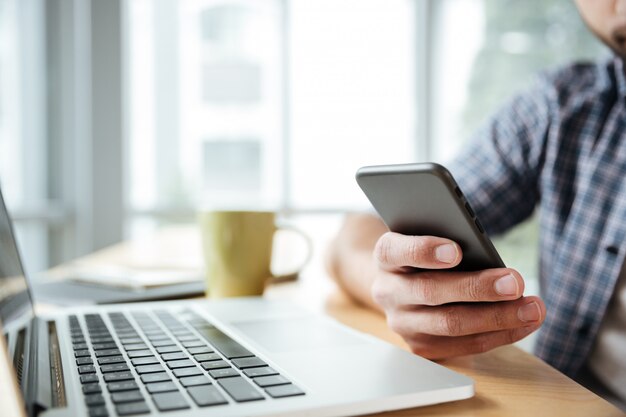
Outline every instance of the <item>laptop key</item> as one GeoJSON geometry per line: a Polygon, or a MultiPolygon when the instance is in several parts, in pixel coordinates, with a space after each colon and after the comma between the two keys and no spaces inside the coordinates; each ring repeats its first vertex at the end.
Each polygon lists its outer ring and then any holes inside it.
{"type": "Polygon", "coordinates": [[[157,408],[161,411],[179,410],[182,409],[190,408],[188,404],[180,392],[168,392],[166,393],[160,393],[152,395],[152,398],[157,408]]]}
{"type": "Polygon", "coordinates": [[[124,345],[124,349],[127,351],[132,351],[143,350],[147,349],[147,346],[143,343],[139,343],[135,344],[130,344],[124,345]]]}
{"type": "Polygon", "coordinates": [[[174,383],[170,381],[165,381],[167,382],[162,382],[147,384],[146,387],[147,391],[152,394],[157,393],[175,391],[179,390],[178,389],[174,383]]]}
{"type": "Polygon", "coordinates": [[[165,372],[160,372],[158,373],[141,375],[141,381],[146,384],[149,383],[158,382],[169,381],[170,379],[169,375],[165,372]]]}
{"type": "Polygon", "coordinates": [[[80,376],[80,380],[82,384],[86,384],[95,382],[99,382],[99,379],[97,375],[95,374],[86,374],[80,376]]]}
{"type": "Polygon", "coordinates": [[[216,379],[228,377],[239,376],[239,373],[233,368],[229,368],[225,369],[222,369],[210,370],[209,373],[212,378],[216,379]]]}
{"type": "Polygon", "coordinates": [[[102,405],[106,404],[105,403],[104,396],[103,398],[102,394],[97,393],[95,394],[90,394],[85,396],[85,402],[88,407],[102,405]]]}
{"type": "Polygon", "coordinates": [[[133,366],[144,365],[156,364],[160,362],[154,356],[150,356],[148,357],[144,357],[131,359],[131,362],[133,366]]]}
{"type": "Polygon", "coordinates": [[[138,389],[138,384],[134,381],[123,381],[119,382],[114,382],[107,384],[107,388],[109,392],[116,392],[134,390],[138,389]]]}
{"type": "Polygon", "coordinates": [[[230,378],[225,378],[217,380],[217,382],[235,401],[240,402],[263,400],[264,396],[255,389],[253,385],[252,385],[242,377],[234,377],[230,378]]]}
{"type": "Polygon", "coordinates": [[[90,383],[82,385],[82,390],[84,394],[91,394],[100,393],[103,391],[102,390],[99,383],[90,383]]]}
{"type": "Polygon", "coordinates": [[[147,350],[143,350],[133,351],[127,352],[128,357],[132,359],[132,358],[145,357],[149,356],[153,356],[153,354],[151,350],[145,349],[147,350]]]}
{"type": "Polygon", "coordinates": [[[125,372],[118,372],[106,374],[104,374],[104,378],[105,382],[115,382],[127,380],[134,380],[134,377],[131,372],[127,371],[123,371],[125,372]]]}
{"type": "Polygon", "coordinates": [[[73,349],[74,351],[79,350],[83,350],[88,349],[88,347],[87,343],[74,343],[73,345],[73,349]]]}
{"type": "Polygon", "coordinates": [[[146,414],[151,412],[148,406],[145,401],[142,402],[127,403],[116,405],[116,411],[119,416],[123,416],[141,414],[146,414]]]}
{"type": "Polygon", "coordinates": [[[108,417],[109,415],[108,410],[103,406],[94,406],[88,408],[89,416],[90,417],[108,417]]]}
{"type": "Polygon", "coordinates": [[[139,374],[153,373],[165,371],[161,364],[154,364],[152,365],[143,365],[135,367],[135,371],[139,374]]]}
{"type": "Polygon", "coordinates": [[[192,367],[188,368],[182,368],[173,370],[173,374],[178,378],[186,377],[191,376],[202,375],[202,371],[197,367],[192,367]]]}
{"type": "Polygon", "coordinates": [[[118,363],[126,363],[125,359],[121,356],[110,356],[108,357],[104,357],[100,358],[99,357],[97,361],[99,365],[106,365],[118,363]]]}
{"type": "Polygon", "coordinates": [[[77,350],[79,351],[75,351],[74,354],[76,358],[82,357],[86,357],[91,355],[89,350],[77,350]]]}
{"type": "Polygon", "coordinates": [[[279,398],[292,396],[303,395],[305,394],[301,389],[296,386],[292,384],[282,385],[269,387],[265,389],[268,394],[274,398],[279,398]]]}
{"type": "Polygon", "coordinates": [[[248,358],[245,358],[233,359],[232,362],[237,368],[242,369],[256,367],[266,366],[267,364],[263,361],[260,359],[256,357],[252,357],[248,358]]]}
{"type": "Polygon", "coordinates": [[[136,337],[133,337],[129,338],[121,338],[120,340],[123,345],[137,343],[143,343],[143,339],[136,337]]]}
{"type": "Polygon", "coordinates": [[[95,373],[96,371],[95,367],[92,365],[80,365],[82,366],[78,366],[78,370],[79,374],[88,374],[95,373]]]}
{"type": "Polygon", "coordinates": [[[163,332],[159,332],[157,333],[151,334],[147,334],[147,336],[150,341],[154,341],[165,340],[170,339],[171,340],[169,336],[163,332]]]}
{"type": "Polygon", "coordinates": [[[201,364],[204,369],[207,370],[219,369],[226,368],[230,368],[229,364],[223,360],[222,360],[217,361],[203,362],[201,364]]]}
{"type": "Polygon", "coordinates": [[[93,345],[93,349],[96,350],[116,349],[117,348],[117,344],[115,343],[94,343],[93,345]]]}
{"type": "Polygon", "coordinates": [[[200,340],[196,338],[198,337],[190,333],[185,335],[179,336],[176,338],[181,342],[194,341],[198,341],[200,340]]]}
{"type": "Polygon", "coordinates": [[[170,346],[166,346],[158,347],[156,348],[157,352],[161,354],[165,353],[180,352],[180,350],[178,346],[174,345],[170,346]]]}
{"type": "Polygon", "coordinates": [[[100,350],[95,352],[96,357],[114,356],[118,356],[122,354],[121,353],[118,349],[106,349],[104,350],[100,350]]]}
{"type": "Polygon", "coordinates": [[[100,366],[100,370],[103,374],[107,373],[124,371],[128,371],[129,369],[128,365],[125,363],[120,363],[116,364],[112,364],[104,365],[100,366]]]}
{"type": "Polygon", "coordinates": [[[131,391],[127,391],[112,393],[111,395],[111,399],[114,404],[125,403],[140,401],[144,400],[143,396],[139,390],[133,390],[131,391]]]}
{"type": "Polygon", "coordinates": [[[184,387],[188,387],[202,385],[211,385],[211,382],[206,376],[202,375],[197,375],[199,376],[184,377],[179,379],[179,381],[184,387]]]}
{"type": "Polygon", "coordinates": [[[162,354],[161,357],[164,361],[171,361],[175,360],[188,359],[188,357],[185,353],[181,352],[172,352],[174,353],[170,353],[162,354]]]}
{"type": "Polygon", "coordinates": [[[290,384],[290,381],[285,378],[284,376],[280,375],[274,375],[272,376],[265,376],[254,378],[253,381],[259,386],[264,388],[267,387],[281,385],[290,384]]]}
{"type": "Polygon", "coordinates": [[[192,387],[187,390],[189,394],[192,398],[195,403],[200,407],[211,406],[218,405],[227,404],[228,402],[215,386],[207,385],[197,386],[192,387]]]}
{"type": "Polygon", "coordinates": [[[215,327],[198,327],[197,330],[210,344],[229,359],[255,356],[253,354],[230,337],[215,327]]]}
{"type": "Polygon", "coordinates": [[[215,353],[207,353],[203,354],[199,354],[193,356],[199,362],[210,361],[221,360],[222,358],[221,356],[215,353]]]}
{"type": "Polygon", "coordinates": [[[194,362],[188,359],[185,359],[181,360],[175,360],[166,362],[167,366],[171,369],[174,369],[191,367],[196,366],[194,362]]]}
{"type": "Polygon", "coordinates": [[[92,337],[90,338],[92,343],[107,343],[114,342],[114,340],[112,337],[108,336],[109,337],[92,337]]]}
{"type": "Polygon", "coordinates": [[[196,339],[192,341],[186,341],[182,343],[183,346],[187,348],[198,347],[203,346],[206,344],[198,339],[196,339]]]}
{"type": "Polygon", "coordinates": [[[247,376],[251,378],[254,378],[260,376],[277,375],[278,373],[272,368],[268,366],[263,366],[265,367],[252,368],[248,368],[243,370],[243,373],[247,376]]]}
{"type": "Polygon", "coordinates": [[[165,339],[163,340],[156,340],[152,342],[152,344],[154,347],[158,347],[169,346],[175,345],[175,342],[173,340],[169,339],[165,339]]]}
{"type": "Polygon", "coordinates": [[[212,349],[207,346],[200,346],[202,347],[197,347],[189,348],[188,351],[190,354],[194,355],[198,354],[213,353],[213,349],[212,349]]]}
{"type": "Polygon", "coordinates": [[[77,358],[76,360],[76,364],[79,365],[89,365],[93,364],[93,361],[91,357],[89,356],[90,357],[85,357],[77,358]]]}

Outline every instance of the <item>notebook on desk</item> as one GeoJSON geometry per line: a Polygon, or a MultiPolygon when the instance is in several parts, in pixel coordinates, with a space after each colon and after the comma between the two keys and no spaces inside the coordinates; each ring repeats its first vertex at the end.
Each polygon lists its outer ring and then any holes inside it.
{"type": "Polygon", "coordinates": [[[25,277],[7,212],[0,192],[0,316],[9,356],[0,359],[12,365],[29,415],[98,417],[142,415],[181,416],[331,416],[363,414],[425,405],[468,398],[474,394],[473,380],[375,338],[359,333],[323,316],[308,312],[292,305],[255,298],[228,299],[218,301],[194,300],[79,307],[46,316],[34,314],[30,287],[25,277]]]}
{"type": "Polygon", "coordinates": [[[205,280],[201,273],[195,268],[160,267],[156,265],[150,268],[143,266],[86,262],[73,263],[63,268],[62,277],[57,270],[51,275],[44,273],[36,277],[31,288],[35,300],[60,305],[72,305],[101,304],[164,300],[185,298],[204,295],[205,289],[205,280]]]}

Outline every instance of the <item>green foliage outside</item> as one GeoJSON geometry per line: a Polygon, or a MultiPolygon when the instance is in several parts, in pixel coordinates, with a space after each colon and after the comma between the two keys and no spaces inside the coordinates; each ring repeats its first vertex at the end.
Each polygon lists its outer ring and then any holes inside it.
{"type": "Polygon", "coordinates": [[[486,25],[485,30],[485,42],[474,63],[468,89],[468,101],[463,118],[464,124],[463,137],[468,137],[488,115],[510,95],[529,85],[534,74],[542,70],[565,64],[574,60],[592,60],[607,54],[607,49],[588,31],[572,0],[485,0],[486,25]],[[512,53],[507,47],[507,43],[519,43],[517,53],[512,53]]]}

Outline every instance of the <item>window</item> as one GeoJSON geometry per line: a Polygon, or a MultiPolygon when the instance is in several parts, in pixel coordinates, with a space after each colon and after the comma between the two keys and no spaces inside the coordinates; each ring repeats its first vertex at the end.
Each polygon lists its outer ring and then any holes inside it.
{"type": "Polygon", "coordinates": [[[417,115],[415,91],[415,70],[417,54],[414,30],[416,14],[414,1],[402,0],[298,0],[289,2],[289,85],[290,103],[289,116],[290,166],[287,204],[296,209],[328,208],[341,209],[367,206],[354,180],[354,174],[359,166],[370,164],[411,162],[426,155],[417,155],[415,124],[417,115]]]}
{"type": "MultiPolygon", "coordinates": [[[[606,52],[582,24],[571,0],[113,0],[99,2],[53,2],[41,0],[0,0],[0,177],[7,200],[17,220],[21,243],[26,246],[28,269],[35,271],[121,239],[123,219],[131,236],[173,220],[191,221],[198,205],[263,205],[289,212],[323,214],[368,207],[352,177],[360,165],[449,159],[474,129],[509,95],[529,82],[535,71],[575,58],[594,58],[606,52]],[[125,119],[115,119],[113,127],[101,109],[118,109],[125,119]],[[123,78],[116,75],[118,61],[124,63],[123,78]],[[125,99],[121,106],[114,94],[120,93],[125,99]],[[103,204],[102,194],[115,195],[103,204]]],[[[536,251],[536,227],[531,223],[514,241],[504,240],[501,251],[523,253],[522,247],[536,251]]],[[[510,264],[535,272],[535,266],[525,254],[510,264]]]]}
{"type": "MultiPolygon", "coordinates": [[[[408,161],[415,158],[414,143],[414,9],[410,0],[343,0],[339,1],[217,0],[177,2],[136,0],[128,3],[129,16],[130,160],[130,209],[136,215],[190,212],[199,204],[235,205],[256,204],[289,210],[338,210],[365,203],[352,178],[357,168],[363,164],[408,161]]],[[[146,219],[136,218],[135,226],[146,219]]]]}
{"type": "Polygon", "coordinates": [[[117,225],[114,217],[122,211],[121,199],[112,198],[117,194],[122,195],[121,179],[117,184],[123,155],[114,148],[122,139],[120,118],[115,118],[115,111],[122,107],[113,99],[120,96],[122,88],[119,75],[120,45],[114,41],[119,38],[121,25],[120,0],[102,2],[27,0],[0,0],[0,178],[4,197],[14,220],[19,244],[27,271],[34,273],[115,242],[122,238],[121,216],[117,225]]]}
{"type": "Polygon", "coordinates": [[[39,3],[31,2],[30,7],[24,7],[19,0],[1,0],[0,5],[0,178],[5,201],[17,221],[16,230],[21,248],[28,250],[29,255],[25,266],[27,270],[36,271],[48,267],[48,227],[56,210],[46,201],[46,180],[47,158],[45,151],[46,128],[45,105],[45,57],[43,19],[43,9],[39,3]]]}

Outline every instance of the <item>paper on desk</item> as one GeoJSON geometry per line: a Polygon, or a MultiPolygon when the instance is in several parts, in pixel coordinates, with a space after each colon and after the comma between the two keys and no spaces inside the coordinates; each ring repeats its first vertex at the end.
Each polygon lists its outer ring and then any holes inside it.
{"type": "Polygon", "coordinates": [[[104,286],[109,286],[135,289],[142,289],[186,283],[199,281],[203,279],[199,271],[188,269],[143,269],[131,268],[118,265],[99,265],[96,267],[93,266],[85,267],[76,266],[68,276],[67,279],[78,282],[104,286]]]}

